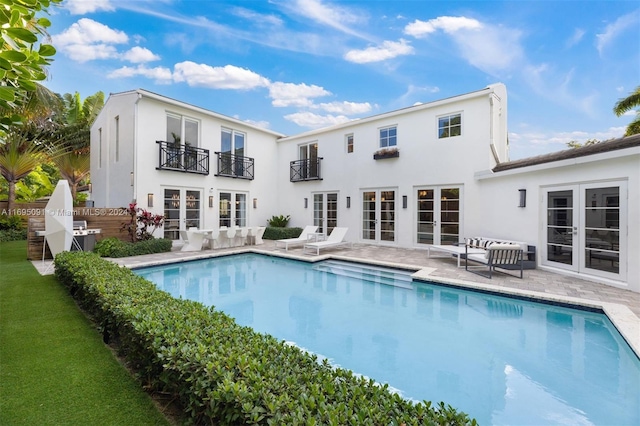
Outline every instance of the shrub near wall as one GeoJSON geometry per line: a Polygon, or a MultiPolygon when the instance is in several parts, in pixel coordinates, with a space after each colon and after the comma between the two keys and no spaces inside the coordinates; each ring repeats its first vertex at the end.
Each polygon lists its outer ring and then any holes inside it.
{"type": "Polygon", "coordinates": [[[295,227],[291,228],[277,227],[267,227],[263,236],[263,239],[271,240],[275,240],[291,238],[297,238],[302,232],[302,228],[295,227]]]}
{"type": "Polygon", "coordinates": [[[98,324],[107,338],[118,339],[121,350],[140,378],[153,388],[170,393],[178,397],[191,421],[197,424],[237,425],[242,424],[304,425],[323,424],[420,425],[424,424],[453,425],[477,424],[465,415],[442,403],[433,408],[429,402],[415,404],[389,392],[387,386],[380,386],[349,371],[331,367],[326,361],[319,363],[317,358],[270,336],[254,332],[251,328],[239,326],[227,315],[196,302],[173,298],[144,279],[91,253],[77,252],[63,252],[55,258],[56,276],[98,324]]]}
{"type": "Polygon", "coordinates": [[[113,237],[104,239],[96,243],[94,251],[102,257],[108,257],[117,258],[165,252],[170,252],[172,248],[172,241],[169,239],[153,239],[132,243],[113,237]]]}

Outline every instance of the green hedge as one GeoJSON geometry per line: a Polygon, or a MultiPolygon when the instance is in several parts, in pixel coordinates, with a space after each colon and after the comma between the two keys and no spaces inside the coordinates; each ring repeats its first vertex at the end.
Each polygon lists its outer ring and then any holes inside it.
{"type": "Polygon", "coordinates": [[[27,229],[7,229],[5,230],[0,230],[0,242],[16,241],[21,240],[27,240],[27,229]]]}
{"type": "Polygon", "coordinates": [[[94,250],[97,254],[103,257],[108,257],[117,258],[148,254],[167,252],[170,252],[172,247],[172,241],[169,239],[154,239],[142,241],[134,243],[122,241],[114,237],[104,239],[96,243],[94,250]]]}
{"type": "Polygon", "coordinates": [[[297,238],[302,232],[303,228],[294,227],[290,228],[278,227],[267,227],[263,236],[263,239],[272,240],[276,240],[290,238],[297,238]]]}
{"type": "Polygon", "coordinates": [[[378,385],[347,370],[332,367],[325,361],[321,363],[315,357],[270,336],[254,332],[251,328],[239,326],[227,315],[196,302],[174,298],[148,281],[91,253],[79,252],[64,252],[55,257],[56,276],[99,325],[106,339],[117,339],[123,355],[147,387],[172,394],[180,400],[190,421],[197,424],[239,425],[243,424],[302,425],[327,424],[415,425],[428,424],[448,425],[477,424],[467,416],[442,403],[434,407],[428,402],[415,404],[389,392],[388,387],[378,385]]]}

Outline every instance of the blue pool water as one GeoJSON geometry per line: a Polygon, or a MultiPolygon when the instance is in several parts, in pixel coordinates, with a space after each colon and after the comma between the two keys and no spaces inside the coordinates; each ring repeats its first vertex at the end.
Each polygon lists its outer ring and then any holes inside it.
{"type": "Polygon", "coordinates": [[[480,424],[513,425],[577,424],[582,425],[640,425],[640,362],[605,315],[414,281],[401,274],[382,272],[368,273],[360,268],[336,263],[314,264],[252,254],[234,256],[141,269],[135,271],[172,295],[212,305],[235,318],[238,323],[293,343],[330,360],[335,364],[389,385],[408,398],[416,400],[444,401],[476,418],[480,424]]]}

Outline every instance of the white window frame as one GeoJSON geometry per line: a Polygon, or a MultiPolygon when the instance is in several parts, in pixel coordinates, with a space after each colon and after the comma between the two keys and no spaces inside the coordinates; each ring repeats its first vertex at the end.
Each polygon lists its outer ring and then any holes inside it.
{"type": "Polygon", "coordinates": [[[396,147],[397,145],[398,138],[397,125],[392,125],[388,126],[382,127],[378,129],[379,144],[379,148],[387,148],[396,147]],[[392,137],[388,134],[392,129],[396,135],[392,137]],[[383,137],[383,132],[386,131],[387,135],[383,137]],[[393,137],[393,144],[391,142],[393,137]],[[384,140],[384,145],[383,143],[384,140]]]}
{"type": "Polygon", "coordinates": [[[461,111],[442,115],[436,117],[437,121],[437,139],[445,139],[462,136],[463,119],[463,115],[461,111]],[[459,117],[460,123],[452,126],[451,123],[452,118],[456,118],[454,117],[459,117]],[[451,134],[451,129],[459,126],[459,133],[454,135],[451,134]],[[447,119],[449,123],[445,126],[441,126],[441,120],[447,119]],[[447,130],[446,135],[441,134],[443,130],[447,130]]]}
{"type": "Polygon", "coordinates": [[[352,133],[350,134],[345,135],[345,138],[346,152],[349,154],[354,152],[354,134],[352,133]]]}
{"type": "Polygon", "coordinates": [[[220,152],[229,153],[235,155],[247,156],[247,133],[239,131],[226,127],[221,127],[221,133],[220,152]],[[231,145],[230,147],[230,151],[224,151],[222,144],[222,134],[227,132],[230,136],[231,145]],[[236,137],[241,135],[243,138],[242,154],[237,154],[236,137]]]}
{"type": "MultiPolygon", "coordinates": [[[[185,116],[167,111],[166,113],[165,126],[168,127],[167,121],[170,117],[176,119],[180,121],[180,131],[178,135],[177,135],[180,139],[180,145],[186,145],[187,143],[191,146],[195,148],[200,146],[201,134],[201,121],[191,117],[185,116]],[[196,141],[186,140],[186,124],[187,122],[197,124],[196,141]]],[[[166,128],[166,134],[167,142],[171,143],[175,141],[169,133],[169,128],[166,128]]]]}

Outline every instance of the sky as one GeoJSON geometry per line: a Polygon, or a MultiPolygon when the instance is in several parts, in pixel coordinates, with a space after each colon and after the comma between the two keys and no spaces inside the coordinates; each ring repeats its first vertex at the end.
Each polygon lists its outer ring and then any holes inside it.
{"type": "Polygon", "coordinates": [[[44,85],[58,94],[78,92],[83,99],[100,91],[107,95],[141,88],[288,135],[480,90],[493,83],[502,82],[507,86],[510,156],[513,160],[567,149],[566,142],[621,137],[633,115],[615,117],[613,106],[640,86],[640,3],[633,1],[399,1],[258,0],[242,1],[206,0],[64,0],[60,7],[51,7],[49,35],[57,53],[44,85]]]}

